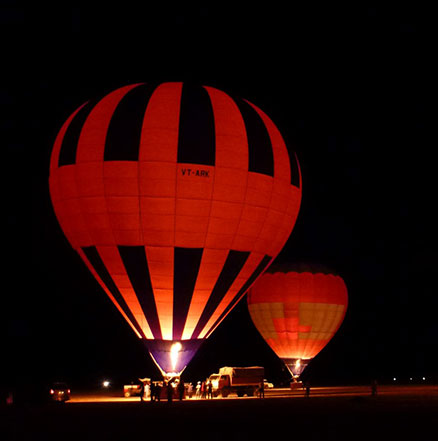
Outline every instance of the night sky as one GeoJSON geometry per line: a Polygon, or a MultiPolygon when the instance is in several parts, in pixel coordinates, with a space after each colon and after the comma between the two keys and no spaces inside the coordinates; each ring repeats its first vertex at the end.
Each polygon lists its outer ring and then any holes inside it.
{"type": "MultiPolygon", "coordinates": [[[[4,362],[8,379],[34,378],[43,379],[63,378],[75,384],[96,384],[105,377],[124,382],[143,376],[160,377],[157,369],[132,331],[63,236],[52,209],[48,189],[49,158],[55,136],[65,119],[83,102],[99,94],[133,82],[164,81],[191,81],[220,89],[253,102],[272,118],[288,143],[297,153],[303,177],[303,201],[295,229],[276,262],[316,262],[335,269],[346,281],[350,303],[344,323],[332,341],[304,372],[313,383],[349,383],[415,377],[437,378],[438,304],[434,275],[436,271],[435,226],[432,212],[436,201],[430,99],[432,61],[430,11],[364,6],[288,6],[287,11],[273,6],[235,10],[220,6],[157,6],[141,11],[123,1],[123,10],[105,3],[102,9],[76,6],[46,10],[18,5],[12,2],[2,2],[1,17],[2,41],[7,43],[2,56],[1,106],[2,149],[8,154],[3,162],[4,236],[6,243],[3,270],[4,362]]],[[[224,365],[264,365],[271,382],[286,381],[287,373],[251,323],[244,299],[216,330],[185,371],[186,378],[198,381],[224,365]]]]}

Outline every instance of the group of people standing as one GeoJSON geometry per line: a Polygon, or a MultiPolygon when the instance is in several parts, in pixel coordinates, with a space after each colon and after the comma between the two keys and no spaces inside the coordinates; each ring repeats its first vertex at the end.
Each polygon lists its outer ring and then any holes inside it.
{"type": "MultiPolygon", "coordinates": [[[[212,399],[213,397],[213,392],[212,383],[209,381],[198,381],[195,390],[195,398],[200,399],[212,399]]],[[[189,397],[191,398],[190,395],[189,393],[189,397]]]]}
{"type": "Polygon", "coordinates": [[[183,381],[175,381],[172,379],[165,381],[141,381],[140,398],[141,402],[150,400],[151,401],[161,401],[161,398],[167,398],[167,402],[171,402],[174,398],[178,398],[180,401],[184,399],[186,392],[186,388],[183,381]]]}
{"type": "Polygon", "coordinates": [[[171,379],[167,381],[141,381],[140,397],[141,401],[161,401],[161,398],[165,398],[169,403],[174,399],[179,399],[181,402],[184,398],[209,399],[213,399],[213,388],[210,381],[198,381],[195,387],[192,383],[185,384],[181,379],[180,381],[171,379]]]}
{"type": "Polygon", "coordinates": [[[147,400],[156,401],[160,401],[162,387],[162,383],[158,382],[145,381],[141,380],[140,381],[141,385],[140,390],[140,399],[142,402],[147,400]]]}

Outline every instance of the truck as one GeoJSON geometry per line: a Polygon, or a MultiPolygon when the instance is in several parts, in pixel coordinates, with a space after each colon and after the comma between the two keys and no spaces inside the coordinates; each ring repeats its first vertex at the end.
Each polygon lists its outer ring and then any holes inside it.
{"type": "Polygon", "coordinates": [[[123,396],[127,398],[133,396],[140,396],[142,390],[142,386],[139,384],[131,384],[127,385],[124,385],[123,388],[123,396]]]}
{"type": "Polygon", "coordinates": [[[149,378],[138,378],[138,382],[131,381],[131,384],[123,386],[123,395],[127,398],[133,396],[140,396],[143,392],[144,394],[144,388],[147,384],[151,385],[151,379],[149,378]]]}
{"type": "Polygon", "coordinates": [[[264,379],[264,367],[253,366],[251,367],[223,367],[219,369],[219,373],[213,374],[207,379],[212,385],[212,392],[214,396],[219,396],[226,397],[230,394],[234,393],[241,398],[245,395],[250,396],[254,396],[264,379]]]}

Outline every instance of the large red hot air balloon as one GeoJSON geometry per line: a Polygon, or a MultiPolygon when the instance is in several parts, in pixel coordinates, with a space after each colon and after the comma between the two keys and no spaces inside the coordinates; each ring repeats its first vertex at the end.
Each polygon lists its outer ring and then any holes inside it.
{"type": "Polygon", "coordinates": [[[55,141],[50,163],[50,192],[55,212],[66,237],[135,332],[141,338],[164,375],[180,374],[201,344],[224,318],[283,247],[293,228],[301,202],[301,177],[295,153],[289,155],[280,132],[263,111],[247,101],[233,98],[217,89],[180,83],[144,84],[126,85],[100,98],[83,104],[64,123],[55,141]]]}
{"type": "Polygon", "coordinates": [[[340,326],[345,316],[348,302],[347,288],[341,277],[320,266],[303,264],[297,265],[273,265],[261,276],[248,293],[247,299],[250,315],[255,326],[278,357],[282,359],[293,377],[297,378],[309,363],[327,344],[332,338],[340,326]]]}

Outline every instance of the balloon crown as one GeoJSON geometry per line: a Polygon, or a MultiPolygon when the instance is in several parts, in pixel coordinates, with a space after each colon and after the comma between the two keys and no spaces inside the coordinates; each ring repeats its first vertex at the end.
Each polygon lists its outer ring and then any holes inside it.
{"type": "Polygon", "coordinates": [[[284,262],[282,263],[275,263],[270,266],[266,271],[266,272],[271,274],[280,272],[283,273],[295,272],[299,273],[303,273],[307,272],[313,274],[319,274],[332,275],[339,276],[339,273],[330,268],[324,264],[317,263],[303,262],[284,262]]]}

